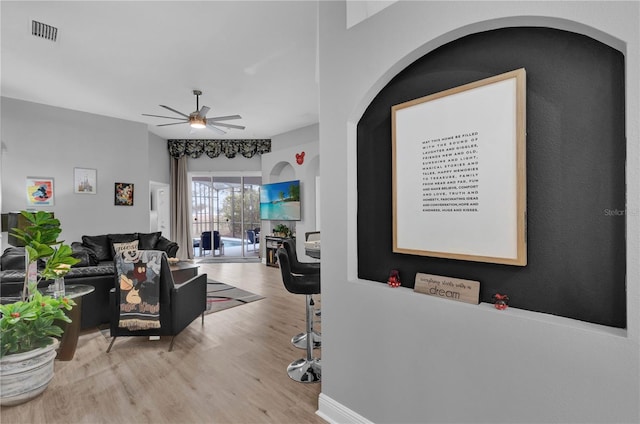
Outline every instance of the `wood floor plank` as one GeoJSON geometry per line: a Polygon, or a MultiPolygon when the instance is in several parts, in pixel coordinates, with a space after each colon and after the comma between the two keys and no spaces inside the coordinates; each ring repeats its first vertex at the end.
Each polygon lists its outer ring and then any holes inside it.
{"type": "MultiPolygon", "coordinates": [[[[200,272],[213,279],[265,296],[262,300],[205,316],[204,327],[198,318],[176,338],[173,352],[167,352],[171,338],[163,337],[158,341],[151,341],[142,337],[118,338],[109,354],[105,352],[110,340],[97,329],[85,331],[81,334],[74,360],[68,362],[56,361],[54,377],[48,389],[37,398],[25,404],[0,409],[2,423],[124,423],[286,423],[315,424],[325,422],[315,414],[321,385],[297,383],[287,376],[286,367],[292,361],[305,356],[305,351],[291,346],[290,337],[305,330],[305,311],[304,296],[288,293],[283,287],[279,269],[256,263],[217,263],[201,265],[200,272]]],[[[320,296],[316,297],[316,307],[320,308],[320,296]]],[[[313,354],[321,358],[321,350],[315,350],[313,354]]]]}

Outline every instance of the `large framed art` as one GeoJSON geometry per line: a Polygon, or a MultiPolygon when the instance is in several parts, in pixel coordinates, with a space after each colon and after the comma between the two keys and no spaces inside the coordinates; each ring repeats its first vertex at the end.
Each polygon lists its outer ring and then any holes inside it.
{"type": "Polygon", "coordinates": [[[393,251],[398,253],[523,266],[527,263],[526,242],[526,74],[523,68],[392,106],[393,251]]]}

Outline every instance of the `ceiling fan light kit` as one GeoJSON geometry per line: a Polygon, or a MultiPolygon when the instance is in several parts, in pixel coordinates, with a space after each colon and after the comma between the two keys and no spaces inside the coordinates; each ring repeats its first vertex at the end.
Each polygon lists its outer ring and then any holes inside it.
{"type": "Polygon", "coordinates": [[[200,117],[196,114],[192,114],[189,118],[189,123],[192,128],[201,129],[206,127],[206,118],[202,118],[200,117]]]}
{"type": "Polygon", "coordinates": [[[219,122],[222,121],[237,119],[241,119],[241,115],[232,115],[207,118],[206,115],[210,108],[206,106],[199,108],[199,97],[203,93],[199,90],[193,90],[193,93],[196,97],[196,110],[188,115],[170,107],[165,105],[160,105],[160,106],[181,116],[182,118],[149,114],[142,114],[143,116],[160,117],[158,118],[173,119],[179,121],[171,123],[159,124],[156,126],[167,126],[188,123],[191,128],[197,129],[208,128],[220,134],[227,134],[224,130],[218,127],[233,128],[243,130],[244,126],[235,125],[219,122]]]}

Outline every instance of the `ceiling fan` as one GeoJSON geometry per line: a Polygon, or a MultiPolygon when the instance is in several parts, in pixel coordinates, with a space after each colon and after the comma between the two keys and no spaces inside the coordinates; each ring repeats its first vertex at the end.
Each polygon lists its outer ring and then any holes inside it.
{"type": "Polygon", "coordinates": [[[206,115],[210,108],[206,106],[199,107],[199,96],[202,95],[202,91],[198,90],[193,90],[193,93],[196,97],[196,110],[188,115],[165,105],[159,105],[162,107],[182,116],[182,118],[149,114],[141,114],[145,116],[155,117],[178,120],[181,122],[160,124],[156,126],[163,126],[176,125],[188,123],[192,129],[208,128],[220,134],[226,134],[226,131],[218,127],[230,128],[244,130],[244,126],[230,124],[219,121],[225,121],[237,119],[241,119],[241,115],[233,115],[213,117],[207,118],[206,115]]]}

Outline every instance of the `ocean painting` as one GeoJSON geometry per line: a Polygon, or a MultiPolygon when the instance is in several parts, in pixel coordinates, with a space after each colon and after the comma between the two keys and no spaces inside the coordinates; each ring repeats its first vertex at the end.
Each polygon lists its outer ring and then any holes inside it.
{"type": "Polygon", "coordinates": [[[301,220],[300,185],[299,180],[289,181],[276,183],[266,184],[261,187],[260,194],[260,216],[262,220],[301,220]]]}

